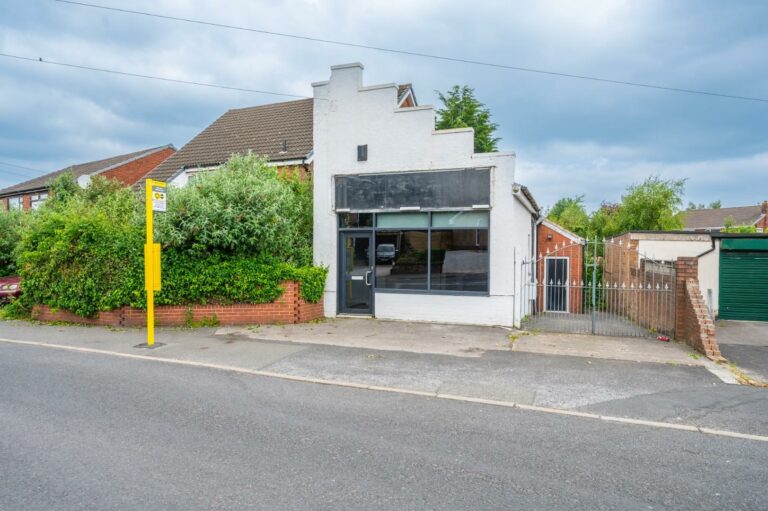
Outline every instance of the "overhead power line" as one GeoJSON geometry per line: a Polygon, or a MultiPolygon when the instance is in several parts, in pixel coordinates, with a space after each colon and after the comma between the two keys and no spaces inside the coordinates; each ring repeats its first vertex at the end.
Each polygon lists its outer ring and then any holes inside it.
{"type": "MultiPolygon", "coordinates": [[[[13,170],[6,168],[0,170],[0,175],[6,175],[21,179],[25,181],[41,176],[35,175],[17,170],[13,170]]],[[[5,167],[9,167],[32,171],[41,175],[42,175],[48,172],[46,171],[32,168],[5,162],[0,161],[0,166],[5,167]]]]}
{"type": "Polygon", "coordinates": [[[15,164],[6,162],[0,161],[0,165],[22,169],[37,172],[44,173],[45,171],[15,164]]]}
{"type": "Polygon", "coordinates": [[[545,75],[598,82],[610,84],[660,90],[665,91],[683,93],[768,103],[768,98],[746,96],[708,91],[667,86],[648,83],[628,81],[594,76],[576,74],[490,62],[405,50],[313,37],[299,34],[295,34],[231,25],[207,21],[113,7],[70,0],[53,0],[61,3],[111,11],[176,21],[221,28],[328,44],[351,47],[423,58],[482,66],[545,75]]]}
{"type": "Polygon", "coordinates": [[[130,72],[89,66],[46,60],[40,57],[36,58],[22,56],[4,53],[0,53],[0,57],[3,57],[58,66],[99,72],[132,77],[142,78],[160,81],[176,83],[213,88],[252,93],[307,99],[308,96],[262,90],[237,87],[211,83],[192,81],[162,77],[130,72]]]}

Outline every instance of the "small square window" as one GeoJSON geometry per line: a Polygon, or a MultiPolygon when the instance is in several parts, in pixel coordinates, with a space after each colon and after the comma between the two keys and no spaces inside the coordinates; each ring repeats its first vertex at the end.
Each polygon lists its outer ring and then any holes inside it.
{"type": "Polygon", "coordinates": [[[367,144],[363,145],[358,145],[357,148],[357,161],[367,161],[367,144]]]}

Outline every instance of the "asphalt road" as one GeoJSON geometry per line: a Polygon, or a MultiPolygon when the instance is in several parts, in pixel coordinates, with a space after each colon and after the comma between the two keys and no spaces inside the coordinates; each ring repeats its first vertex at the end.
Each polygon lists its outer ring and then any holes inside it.
{"type": "Polygon", "coordinates": [[[596,421],[474,404],[285,381],[191,367],[26,346],[0,345],[0,510],[99,509],[527,509],[765,509],[768,502],[768,443],[596,421]]]}

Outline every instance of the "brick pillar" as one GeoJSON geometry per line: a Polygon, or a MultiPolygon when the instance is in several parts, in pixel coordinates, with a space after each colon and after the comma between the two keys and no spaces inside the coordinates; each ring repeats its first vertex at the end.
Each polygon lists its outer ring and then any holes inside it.
{"type": "Polygon", "coordinates": [[[675,297],[676,301],[675,326],[675,337],[678,339],[686,339],[688,335],[688,325],[686,319],[687,296],[686,283],[687,279],[693,279],[698,280],[698,258],[694,257],[679,257],[676,262],[676,270],[675,297]]]}

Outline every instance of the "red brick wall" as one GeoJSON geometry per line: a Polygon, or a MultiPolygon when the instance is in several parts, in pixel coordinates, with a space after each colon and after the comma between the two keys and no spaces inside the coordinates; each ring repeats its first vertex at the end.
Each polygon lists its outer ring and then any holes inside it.
{"type": "Polygon", "coordinates": [[[582,296],[583,280],[583,246],[547,226],[542,223],[537,226],[537,257],[541,259],[538,264],[538,301],[543,312],[544,304],[543,299],[545,283],[545,257],[569,257],[568,278],[569,312],[581,313],[583,304],[582,296]]]}
{"type": "Polygon", "coordinates": [[[139,181],[167,158],[176,152],[175,148],[169,147],[146,156],[127,163],[100,174],[106,178],[115,179],[121,182],[127,186],[131,186],[139,181]]]}
{"type": "Polygon", "coordinates": [[[716,338],[715,328],[708,308],[699,288],[698,280],[698,259],[694,257],[682,257],[677,259],[676,268],[676,315],[675,322],[676,338],[685,342],[711,359],[722,360],[716,338]]]}
{"type": "MultiPolygon", "coordinates": [[[[132,161],[103,173],[101,175],[107,178],[118,180],[127,186],[131,186],[139,181],[171,155],[177,151],[173,148],[169,147],[146,156],[132,161]]],[[[31,209],[31,194],[23,194],[23,208],[26,212],[31,209]]],[[[8,210],[8,202],[7,198],[2,198],[2,210],[8,210]]]]}
{"type": "Polygon", "coordinates": [[[25,211],[29,211],[31,208],[31,194],[18,194],[10,197],[2,198],[2,210],[9,210],[9,198],[13,198],[20,197],[22,198],[22,209],[25,211]]]}
{"type": "Polygon", "coordinates": [[[761,211],[764,216],[756,225],[757,228],[763,232],[768,232],[768,201],[764,201],[762,204],[761,211]]]}
{"type": "Polygon", "coordinates": [[[282,176],[288,174],[297,173],[301,180],[306,180],[312,173],[313,163],[308,163],[310,164],[294,165],[280,166],[279,164],[277,167],[278,173],[282,176]]]}
{"type": "MultiPolygon", "coordinates": [[[[300,283],[293,281],[283,282],[284,294],[274,302],[263,304],[201,305],[181,306],[156,306],[155,311],[155,323],[159,326],[186,326],[190,321],[196,323],[216,319],[220,325],[273,324],[289,324],[312,321],[324,317],[324,310],[322,300],[316,304],[308,303],[300,297],[300,283]]],[[[93,325],[132,327],[142,327],[146,325],[146,311],[129,307],[125,307],[111,311],[101,312],[96,318],[84,318],[70,312],[61,310],[53,310],[46,306],[36,306],[33,310],[33,318],[42,321],[61,321],[93,325]]]]}
{"type": "Polygon", "coordinates": [[[644,259],[638,248],[639,240],[631,238],[631,234],[627,233],[610,239],[604,245],[602,265],[603,271],[602,279],[603,287],[601,296],[609,312],[619,314],[628,318],[647,329],[671,334],[674,328],[674,296],[675,281],[671,274],[661,273],[644,259]]]}

